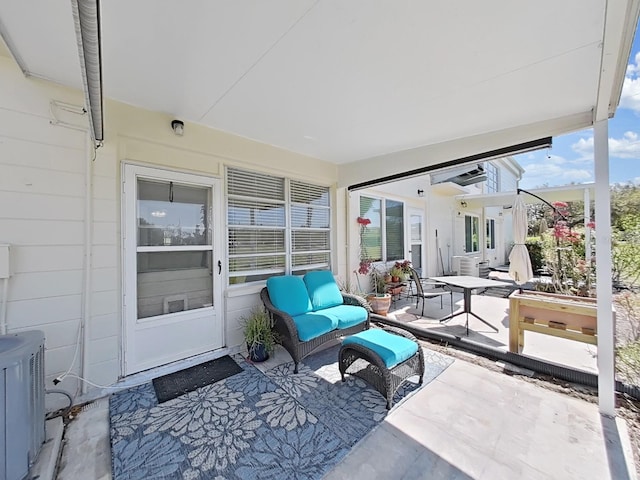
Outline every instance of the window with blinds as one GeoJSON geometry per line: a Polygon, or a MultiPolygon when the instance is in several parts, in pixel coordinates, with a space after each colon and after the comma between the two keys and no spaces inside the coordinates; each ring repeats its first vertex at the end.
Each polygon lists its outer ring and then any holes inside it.
{"type": "Polygon", "coordinates": [[[230,284],[245,283],[263,280],[271,276],[289,273],[300,275],[312,270],[330,269],[331,248],[330,233],[330,188],[234,168],[228,168],[227,173],[228,251],[229,255],[228,271],[230,284]]]}
{"type": "Polygon", "coordinates": [[[361,253],[373,261],[392,261],[404,259],[404,245],[405,241],[404,228],[404,203],[399,201],[360,196],[360,217],[368,218],[371,222],[361,234],[361,253]]]}

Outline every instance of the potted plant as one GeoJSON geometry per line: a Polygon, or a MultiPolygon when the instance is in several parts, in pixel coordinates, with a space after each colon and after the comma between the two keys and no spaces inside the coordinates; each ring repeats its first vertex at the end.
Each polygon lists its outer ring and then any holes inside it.
{"type": "Polygon", "coordinates": [[[394,265],[390,270],[390,273],[392,277],[392,282],[396,283],[400,281],[403,274],[402,270],[397,266],[394,265]]]}
{"type": "Polygon", "coordinates": [[[386,292],[385,274],[378,271],[374,268],[371,269],[371,279],[375,291],[367,295],[366,299],[374,313],[381,315],[386,316],[389,310],[392,298],[390,294],[386,292]]]}
{"type": "Polygon", "coordinates": [[[243,332],[249,354],[249,359],[254,362],[261,362],[267,360],[272,352],[273,353],[275,346],[278,341],[277,333],[272,329],[273,325],[272,319],[264,309],[260,308],[256,308],[246,317],[241,318],[243,325],[243,332]]]}
{"type": "Polygon", "coordinates": [[[411,272],[411,260],[404,260],[402,261],[396,261],[392,270],[398,272],[399,281],[406,281],[409,276],[411,272]]]}

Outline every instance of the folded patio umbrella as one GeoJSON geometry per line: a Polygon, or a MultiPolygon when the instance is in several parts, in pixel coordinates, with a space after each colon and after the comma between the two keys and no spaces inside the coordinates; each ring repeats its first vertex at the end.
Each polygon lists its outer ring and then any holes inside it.
{"type": "Polygon", "coordinates": [[[509,258],[510,263],[509,270],[509,274],[519,286],[523,284],[533,277],[533,273],[530,258],[525,243],[528,227],[526,206],[520,194],[517,194],[512,210],[513,220],[513,232],[515,244],[510,253],[509,258]]]}

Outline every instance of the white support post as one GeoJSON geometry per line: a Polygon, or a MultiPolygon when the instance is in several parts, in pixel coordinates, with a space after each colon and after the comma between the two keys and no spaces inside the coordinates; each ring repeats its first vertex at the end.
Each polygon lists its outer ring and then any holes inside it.
{"type": "Polygon", "coordinates": [[[594,123],[595,202],[596,242],[596,277],[597,311],[598,385],[599,409],[601,414],[609,416],[615,416],[615,379],[614,356],[614,329],[612,309],[612,279],[611,230],[608,137],[608,120],[601,120],[594,123]]]}

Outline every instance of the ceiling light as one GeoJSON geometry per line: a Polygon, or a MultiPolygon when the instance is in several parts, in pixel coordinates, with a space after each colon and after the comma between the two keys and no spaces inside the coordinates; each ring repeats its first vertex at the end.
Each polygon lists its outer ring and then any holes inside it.
{"type": "Polygon", "coordinates": [[[166,211],[154,211],[150,214],[154,217],[156,217],[161,218],[166,216],[166,211]]]}
{"type": "Polygon", "coordinates": [[[185,123],[180,120],[175,119],[171,122],[171,126],[176,136],[183,136],[184,132],[184,124],[185,123]]]}

